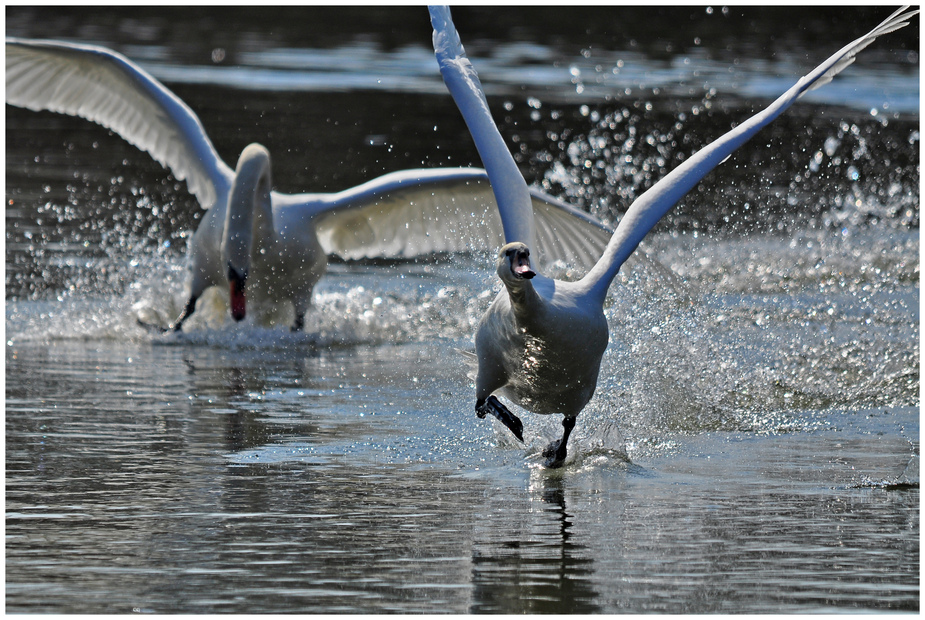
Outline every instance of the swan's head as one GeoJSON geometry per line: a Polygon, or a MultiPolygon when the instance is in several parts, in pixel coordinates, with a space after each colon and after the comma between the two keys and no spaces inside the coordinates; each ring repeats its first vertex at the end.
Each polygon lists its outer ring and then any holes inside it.
{"type": "Polygon", "coordinates": [[[251,257],[255,240],[255,229],[260,227],[262,217],[271,213],[270,192],[271,188],[270,157],[266,148],[258,144],[249,144],[242,152],[237,164],[227,209],[222,247],[222,253],[226,266],[229,286],[231,313],[236,322],[242,320],[246,314],[245,286],[251,263],[251,257]]]}
{"type": "Polygon", "coordinates": [[[502,281],[506,284],[512,284],[531,279],[537,274],[532,268],[530,261],[530,251],[526,244],[519,242],[514,242],[505,245],[499,250],[497,272],[502,281]]]}

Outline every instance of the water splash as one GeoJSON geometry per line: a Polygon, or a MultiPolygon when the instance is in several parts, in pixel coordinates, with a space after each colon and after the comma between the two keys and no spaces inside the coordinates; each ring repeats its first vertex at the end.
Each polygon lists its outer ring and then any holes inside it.
{"type": "MultiPolygon", "coordinates": [[[[775,433],[810,431],[827,426],[814,412],[861,406],[918,404],[918,197],[917,122],[884,115],[865,117],[838,109],[838,114],[811,114],[797,106],[711,174],[670,213],[643,245],[650,256],[667,268],[672,277],[654,277],[659,271],[624,274],[611,289],[607,310],[612,334],[596,396],[582,416],[592,411],[618,419],[632,444],[663,445],[663,436],[648,436],[654,428],[680,433],[709,431],[775,433]]],[[[751,114],[743,103],[706,89],[700,99],[666,101],[643,91],[603,104],[565,108],[531,97],[521,106],[507,104],[509,130],[515,134],[521,162],[544,188],[614,224],[636,197],[694,152],[730,127],[728,119],[751,114]]]]}
{"type": "MultiPolygon", "coordinates": [[[[869,120],[833,121],[796,114],[701,184],[622,270],[606,302],[611,338],[596,395],[582,416],[588,432],[616,423],[630,448],[671,449],[670,433],[725,432],[786,433],[820,429],[829,423],[814,413],[845,407],[918,404],[918,316],[918,130],[894,119],[869,120]]],[[[26,257],[7,279],[16,296],[6,304],[8,342],[110,339],[165,345],[310,350],[419,342],[462,342],[464,349],[498,287],[488,259],[458,257],[432,264],[334,266],[318,287],[304,334],[288,334],[292,308],[258,308],[240,325],[230,319],[222,292],[207,293],[183,334],[153,335],[137,326],[137,318],[166,325],[181,312],[187,275],[183,249],[201,211],[190,209],[170,178],[147,193],[148,180],[100,179],[77,172],[64,197],[53,195],[38,208],[35,221],[12,232],[13,256],[26,257]]],[[[646,99],[561,109],[532,98],[525,111],[544,131],[518,134],[521,159],[547,189],[611,222],[649,185],[702,144],[703,123],[717,125],[706,133],[724,130],[726,114],[708,92],[700,101],[676,104],[670,114],[646,99]]],[[[538,416],[544,443],[562,433],[558,419],[538,416]]],[[[549,274],[573,280],[582,274],[557,264],[549,274]]]]}
{"type": "MultiPolygon", "coordinates": [[[[711,174],[666,217],[660,229],[734,233],[768,230],[788,233],[817,228],[848,233],[871,224],[901,231],[919,227],[917,144],[921,137],[916,119],[860,117],[855,113],[846,113],[847,120],[839,120],[838,115],[807,115],[798,107],[776,121],[711,174]]],[[[528,100],[522,111],[510,104],[515,141],[521,144],[519,156],[537,182],[547,191],[586,208],[604,221],[615,223],[636,198],[684,160],[752,112],[736,100],[720,104],[715,90],[709,89],[698,102],[669,101],[637,94],[625,102],[566,110],[528,100]],[[523,133],[519,116],[529,116],[544,132],[523,133]]]]}

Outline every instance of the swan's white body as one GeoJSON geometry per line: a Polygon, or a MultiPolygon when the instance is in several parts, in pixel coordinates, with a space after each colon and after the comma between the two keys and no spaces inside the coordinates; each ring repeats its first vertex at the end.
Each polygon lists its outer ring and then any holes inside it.
{"type": "MultiPolygon", "coordinates": [[[[172,328],[178,329],[195,308],[196,300],[209,286],[229,286],[232,314],[237,320],[245,316],[244,283],[249,298],[274,302],[289,300],[295,305],[295,328],[300,328],[314,287],[325,271],[328,254],[350,259],[381,257],[404,258],[439,252],[479,250],[500,237],[495,200],[484,170],[455,168],[398,171],[342,192],[288,195],[272,191],[269,153],[257,144],[246,147],[234,171],[219,157],[195,113],[161,83],[124,57],[106,48],[59,42],[6,39],[6,102],[21,107],[79,116],[109,128],[171,170],[176,178],[184,181],[207,211],[191,241],[189,260],[191,274],[188,304],[172,328]]],[[[549,257],[578,265],[591,265],[601,254],[611,232],[593,218],[535,189],[526,194],[539,243],[549,257]]]]}
{"type": "Polygon", "coordinates": [[[499,253],[498,272],[504,286],[480,322],[475,339],[479,367],[476,382],[476,410],[480,418],[489,413],[497,417],[522,440],[522,423],[492,394],[499,393],[526,409],[542,414],[563,413],[563,439],[553,443],[544,451],[549,466],[561,466],[565,459],[567,441],[578,414],[592,397],[609,337],[603,306],[608,289],[620,268],[662,216],[713,168],[791,105],[802,93],[826,83],[854,60],[855,55],[877,37],[902,27],[917,11],[897,10],[874,30],[843,48],[802,79],[762,112],[756,114],[685,161],[637,199],[622,218],[602,257],[582,279],[574,283],[552,280],[532,271],[529,263],[533,232],[526,185],[493,120],[476,73],[466,56],[447,7],[430,7],[435,52],[445,81],[467,123],[488,174],[498,202],[506,244],[499,253]]]}
{"type": "Polygon", "coordinates": [[[476,347],[479,365],[476,383],[478,401],[485,400],[496,391],[527,409],[542,414],[562,413],[569,417],[576,417],[593,395],[602,357],[610,339],[602,305],[584,303],[584,292],[581,283],[556,280],[538,274],[529,280],[509,277],[511,271],[506,257],[499,261],[499,276],[506,288],[495,299],[480,321],[476,336],[476,347]]]}

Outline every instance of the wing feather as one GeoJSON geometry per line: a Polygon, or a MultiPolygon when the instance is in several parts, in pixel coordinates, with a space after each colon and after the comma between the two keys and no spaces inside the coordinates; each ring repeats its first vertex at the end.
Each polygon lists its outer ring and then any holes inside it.
{"type": "MultiPolygon", "coordinates": [[[[467,168],[446,169],[410,170],[392,173],[351,189],[325,197],[326,204],[317,219],[317,235],[325,251],[345,259],[356,259],[382,257],[407,258],[438,252],[479,252],[504,244],[501,220],[488,177],[484,170],[467,168]]],[[[610,230],[592,217],[555,198],[535,189],[529,189],[533,212],[538,225],[537,244],[546,261],[561,260],[576,267],[590,268],[600,256],[610,237],[610,230]]]]}
{"type": "MultiPolygon", "coordinates": [[[[506,242],[520,241],[534,249],[535,229],[530,207],[530,194],[526,183],[493,120],[477,74],[466,55],[450,16],[449,7],[430,6],[429,10],[433,29],[433,44],[439,67],[445,83],[466,122],[483,164],[488,172],[497,201],[506,242]]],[[[535,248],[532,255],[537,256],[535,248]]]]}
{"type": "Polygon", "coordinates": [[[6,43],[6,103],[36,111],[46,110],[87,119],[110,129],[172,171],[177,179],[184,180],[204,208],[209,208],[219,197],[227,194],[234,173],[219,157],[195,113],[180,99],[142,69],[121,55],[105,48],[71,43],[7,38],[6,43]]]}
{"type": "Polygon", "coordinates": [[[706,175],[755,134],[789,108],[802,94],[831,80],[833,76],[853,62],[855,55],[879,36],[905,26],[918,10],[909,11],[904,7],[891,15],[873,30],[845,46],[811,71],[764,110],[754,115],[696,153],[668,174],[634,201],[621,220],[602,258],[586,277],[586,283],[602,297],[623,263],[660,219],[669,210],[706,175]]]}

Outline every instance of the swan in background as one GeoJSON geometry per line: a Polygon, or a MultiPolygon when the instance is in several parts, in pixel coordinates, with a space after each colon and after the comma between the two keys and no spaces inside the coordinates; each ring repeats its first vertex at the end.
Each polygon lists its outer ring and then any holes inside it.
{"type": "MultiPolygon", "coordinates": [[[[102,47],[68,43],[7,38],[6,47],[6,103],[36,111],[45,110],[82,117],[110,129],[172,171],[207,211],[191,240],[188,257],[191,274],[186,305],[177,319],[166,329],[180,330],[204,291],[211,286],[228,287],[231,313],[235,321],[245,317],[248,298],[272,302],[291,301],[296,312],[292,330],[302,330],[314,287],[327,268],[327,255],[337,255],[346,260],[366,258],[407,258],[432,253],[483,249],[487,237],[501,241],[492,191],[484,170],[463,168],[408,170],[391,173],[342,192],[288,195],[272,191],[271,160],[267,149],[255,143],[245,147],[233,171],[218,155],[196,114],[170,90],[122,55],[102,47]]],[[[552,259],[589,267],[601,255],[611,231],[586,214],[537,190],[531,190],[528,198],[540,232],[538,243],[552,259]]]]}
{"type": "Polygon", "coordinates": [[[899,9],[869,33],[848,44],[799,81],[762,112],[757,113],[689,158],[638,198],[621,219],[601,258],[580,281],[567,282],[546,278],[533,267],[538,254],[527,186],[493,121],[476,72],[466,56],[447,7],[430,7],[434,48],[443,78],[467,123],[489,177],[500,212],[505,242],[498,253],[497,272],[503,287],[479,323],[475,338],[478,367],[476,379],[476,413],[480,417],[490,414],[498,418],[523,442],[522,423],[494,394],[498,394],[537,414],[563,414],[563,436],[547,446],[543,453],[548,467],[561,467],[567,457],[567,443],[578,416],[593,394],[610,335],[602,307],[609,287],[624,262],[664,214],[718,164],[791,105],[802,94],[825,83],[854,61],[855,55],[877,37],[903,27],[918,10],[899,9]]]}

